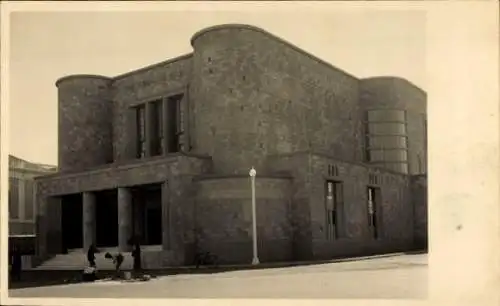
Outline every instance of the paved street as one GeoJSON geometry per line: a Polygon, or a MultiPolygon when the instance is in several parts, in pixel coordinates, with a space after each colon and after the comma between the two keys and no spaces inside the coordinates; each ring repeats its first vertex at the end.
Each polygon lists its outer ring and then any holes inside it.
{"type": "Polygon", "coordinates": [[[108,298],[120,297],[141,298],[420,298],[427,298],[427,255],[406,255],[400,256],[349,262],[333,263],[319,265],[259,270],[234,271],[225,273],[198,275],[178,275],[159,277],[148,282],[124,283],[110,281],[106,282],[62,285],[46,287],[18,289],[10,290],[10,297],[68,297],[95,298],[99,297],[108,298]]]}

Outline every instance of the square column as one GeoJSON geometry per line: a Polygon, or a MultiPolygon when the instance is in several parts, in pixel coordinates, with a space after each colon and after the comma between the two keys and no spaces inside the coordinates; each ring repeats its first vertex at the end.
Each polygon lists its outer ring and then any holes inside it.
{"type": "Polygon", "coordinates": [[[169,152],[173,149],[169,147],[170,143],[170,140],[172,136],[171,134],[170,123],[168,120],[170,119],[169,109],[169,105],[170,99],[166,98],[164,98],[162,102],[162,113],[163,111],[162,118],[163,118],[161,124],[163,124],[163,137],[162,142],[163,140],[164,155],[169,153],[169,152]]]}
{"type": "Polygon", "coordinates": [[[162,227],[162,250],[171,250],[171,224],[170,217],[171,215],[170,210],[169,191],[169,187],[168,182],[163,182],[161,188],[161,195],[162,227]]]}
{"type": "Polygon", "coordinates": [[[131,237],[132,233],[132,197],[130,189],[126,188],[118,188],[118,247],[121,252],[126,252],[130,251],[131,247],[128,242],[131,237]]]}
{"type": "Polygon", "coordinates": [[[152,112],[153,110],[152,103],[146,103],[145,106],[145,133],[146,157],[150,157],[154,154],[152,154],[154,133],[153,126],[153,116],[152,112]]]}
{"type": "Polygon", "coordinates": [[[96,211],[95,194],[91,192],[84,192],[82,196],[83,200],[82,206],[83,210],[83,246],[84,250],[88,250],[91,244],[96,243],[96,217],[95,215],[96,211]]]}

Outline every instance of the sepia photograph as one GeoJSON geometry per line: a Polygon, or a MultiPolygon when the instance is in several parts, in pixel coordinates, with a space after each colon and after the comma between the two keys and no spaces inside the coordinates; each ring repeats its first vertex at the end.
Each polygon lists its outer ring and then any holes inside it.
{"type": "Polygon", "coordinates": [[[428,91],[426,11],[413,8],[394,10],[360,8],[336,11],[304,8],[300,10],[206,10],[191,6],[189,10],[136,11],[14,11],[9,16],[9,76],[8,202],[8,293],[10,298],[118,298],[137,299],[160,298],[207,299],[215,298],[362,299],[427,299],[429,282],[428,175],[428,123],[427,108],[428,91]]]}

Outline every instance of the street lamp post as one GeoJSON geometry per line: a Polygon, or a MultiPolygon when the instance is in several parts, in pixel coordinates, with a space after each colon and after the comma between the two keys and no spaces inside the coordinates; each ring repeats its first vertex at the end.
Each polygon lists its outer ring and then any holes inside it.
{"type": "Polygon", "coordinates": [[[256,209],[255,188],[255,181],[256,171],[252,166],[252,168],[249,173],[251,181],[252,199],[252,228],[253,236],[252,234],[253,242],[253,257],[252,264],[255,265],[259,264],[258,254],[257,247],[257,232],[256,213],[256,209]]]}

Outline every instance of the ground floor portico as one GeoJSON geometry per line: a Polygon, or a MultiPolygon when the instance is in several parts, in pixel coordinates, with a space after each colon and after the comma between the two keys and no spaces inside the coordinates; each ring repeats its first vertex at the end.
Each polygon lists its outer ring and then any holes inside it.
{"type": "Polygon", "coordinates": [[[204,173],[210,164],[209,158],[178,154],[171,156],[143,161],[134,164],[110,165],[106,168],[96,169],[74,173],[60,173],[39,179],[37,193],[38,212],[37,225],[38,240],[37,245],[37,253],[41,261],[74,249],[86,250],[94,242],[99,249],[112,249],[122,252],[130,252],[132,247],[129,243],[131,238],[139,238],[142,246],[157,246],[153,249],[145,248],[149,254],[143,253],[144,260],[148,260],[153,267],[183,265],[194,257],[194,241],[191,218],[194,204],[190,195],[192,177],[204,173]]]}
{"type": "MultiPolygon", "coordinates": [[[[133,237],[137,237],[142,245],[168,245],[168,241],[162,242],[168,239],[168,234],[163,235],[162,204],[162,197],[166,197],[168,192],[167,182],[129,187],[122,187],[114,189],[80,193],[58,197],[61,207],[61,247],[63,252],[69,249],[81,248],[88,249],[92,243],[101,248],[106,247],[116,247],[123,252],[129,252],[131,247],[129,241],[133,237]]],[[[168,228],[168,216],[166,216],[165,227],[168,228]]]]}

